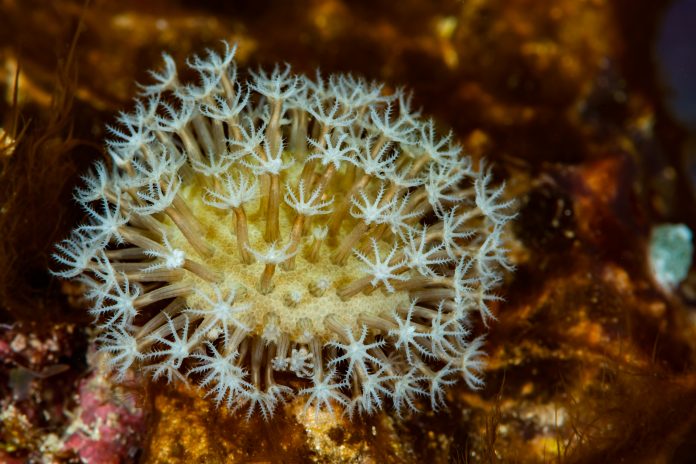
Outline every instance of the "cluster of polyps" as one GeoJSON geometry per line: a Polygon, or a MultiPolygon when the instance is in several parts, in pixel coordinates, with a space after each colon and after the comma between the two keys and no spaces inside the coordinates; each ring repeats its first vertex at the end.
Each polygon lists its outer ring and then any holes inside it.
{"type": "Polygon", "coordinates": [[[502,244],[503,225],[510,219],[510,203],[501,200],[502,186],[492,188],[490,172],[476,168],[449,136],[438,136],[433,123],[409,108],[409,99],[401,90],[387,96],[380,85],[347,75],[311,79],[277,67],[270,73],[250,73],[247,83],[238,82],[233,49],[225,45],[225,53],[191,57],[186,63],[199,77],[199,83],[182,83],[173,60],[166,53],[164,70],[151,73],[156,83],[146,86],[132,113],[121,113],[107,145],[112,163],[98,163],[74,194],[90,218],[58,246],[54,258],[64,266],[56,275],[80,279],[93,303],[91,311],[101,331],[100,348],[120,378],[134,365],[158,378],[198,382],[218,403],[270,416],[278,403],[293,395],[305,395],[307,408],[332,410],[338,404],[350,415],[378,411],[387,398],[398,413],[417,409],[416,397],[424,396],[435,409],[443,403],[445,388],[462,377],[472,389],[482,386],[482,337],[472,337],[470,319],[477,312],[485,323],[493,317],[488,306],[508,264],[502,244]]]}

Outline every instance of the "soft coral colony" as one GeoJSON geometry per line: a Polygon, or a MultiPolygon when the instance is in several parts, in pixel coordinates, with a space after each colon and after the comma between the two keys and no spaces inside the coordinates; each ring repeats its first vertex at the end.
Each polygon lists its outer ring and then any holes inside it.
{"type": "Polygon", "coordinates": [[[505,269],[511,269],[504,246],[504,226],[511,217],[510,202],[502,199],[504,187],[493,185],[490,171],[474,165],[449,135],[439,136],[433,123],[411,109],[408,95],[401,91],[387,94],[381,85],[348,75],[310,78],[292,74],[288,66],[250,74],[247,82],[238,81],[234,47],[225,46],[224,52],[191,57],[186,64],[200,78],[194,83],[182,81],[172,58],[165,54],[163,70],[151,73],[154,83],[144,86],[132,113],[121,113],[106,145],[112,163],[97,163],[74,194],[89,218],[58,245],[54,257],[62,266],[55,274],[84,283],[98,329],[100,350],[108,354],[109,365],[121,379],[133,366],[157,378],[195,382],[217,403],[270,417],[279,404],[296,395],[304,397],[307,410],[370,414],[390,404],[400,414],[428,403],[433,409],[443,405],[446,389],[462,378],[472,389],[482,386],[483,338],[472,335],[473,312],[486,324],[494,317],[489,307],[505,269]]]}

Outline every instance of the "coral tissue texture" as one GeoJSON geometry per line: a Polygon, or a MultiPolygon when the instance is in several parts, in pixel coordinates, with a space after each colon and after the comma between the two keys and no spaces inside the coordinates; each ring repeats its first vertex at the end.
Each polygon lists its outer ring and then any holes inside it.
{"type": "Polygon", "coordinates": [[[90,311],[101,333],[98,341],[117,377],[124,378],[133,367],[157,380],[195,382],[217,404],[270,418],[279,404],[296,395],[304,398],[304,410],[364,415],[391,406],[398,415],[423,405],[436,410],[444,405],[446,389],[460,380],[475,390],[483,385],[484,329],[495,317],[489,306],[508,264],[503,233],[513,206],[483,163],[463,155],[461,147],[411,107],[409,93],[385,91],[381,85],[348,75],[310,78],[292,73],[288,65],[240,77],[234,61],[235,49],[224,42],[219,50],[189,57],[182,73],[169,55],[142,88],[132,112],[119,114],[106,146],[112,163],[97,163],[74,194],[89,218],[56,247],[57,276],[79,279],[92,303],[90,311]]]}

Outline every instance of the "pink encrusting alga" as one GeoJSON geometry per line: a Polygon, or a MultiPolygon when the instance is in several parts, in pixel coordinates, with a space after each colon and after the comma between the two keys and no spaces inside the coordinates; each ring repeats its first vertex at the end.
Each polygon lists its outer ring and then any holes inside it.
{"type": "Polygon", "coordinates": [[[102,332],[97,341],[118,378],[134,367],[158,380],[195,382],[217,403],[270,417],[278,405],[296,394],[306,398],[306,409],[372,414],[390,403],[399,414],[418,408],[417,397],[424,397],[433,409],[442,406],[446,389],[462,378],[472,389],[482,387],[484,337],[472,335],[472,317],[481,317],[484,327],[495,317],[489,308],[505,269],[512,269],[506,257],[504,225],[511,219],[511,202],[503,199],[503,185],[494,185],[490,171],[466,157],[450,135],[439,135],[432,120],[424,120],[401,89],[388,95],[381,85],[348,75],[310,78],[292,74],[288,66],[249,74],[247,82],[238,81],[234,47],[225,46],[224,54],[213,52],[187,59],[187,66],[200,77],[197,83],[181,82],[173,58],[164,54],[165,69],[151,73],[155,83],[145,85],[132,113],[121,113],[106,146],[112,162],[98,163],[74,194],[89,218],[58,246],[54,257],[62,266],[54,274],[82,281],[93,304],[90,311],[102,332]]]}

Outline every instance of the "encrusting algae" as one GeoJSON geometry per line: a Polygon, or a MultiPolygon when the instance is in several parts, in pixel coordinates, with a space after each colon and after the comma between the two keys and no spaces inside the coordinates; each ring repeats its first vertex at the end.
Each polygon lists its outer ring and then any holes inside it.
{"type": "Polygon", "coordinates": [[[99,342],[118,378],[137,365],[154,378],[197,382],[218,404],[270,417],[278,404],[297,394],[306,398],[305,411],[341,407],[349,415],[375,413],[389,401],[398,414],[417,410],[416,397],[426,397],[433,409],[443,406],[445,390],[462,378],[473,389],[482,387],[484,335],[474,336],[473,317],[480,317],[485,327],[494,317],[489,307],[504,270],[511,270],[504,245],[506,223],[513,217],[512,202],[503,199],[503,186],[493,185],[491,170],[465,156],[450,135],[439,135],[432,120],[423,119],[402,89],[387,95],[382,86],[350,75],[311,78],[292,74],[288,67],[250,73],[247,84],[238,80],[234,48],[225,44],[224,52],[191,57],[186,63],[198,76],[198,83],[182,82],[172,58],[164,54],[165,69],[151,73],[155,83],[145,85],[132,113],[120,113],[107,146],[112,164],[98,163],[74,194],[90,218],[56,247],[55,260],[62,265],[54,274],[83,282],[92,301],[91,311],[101,332],[99,342]]]}

